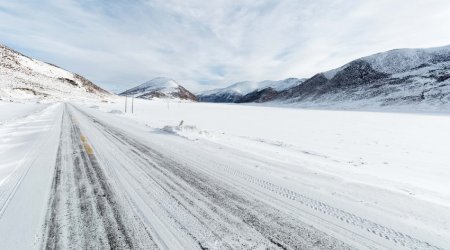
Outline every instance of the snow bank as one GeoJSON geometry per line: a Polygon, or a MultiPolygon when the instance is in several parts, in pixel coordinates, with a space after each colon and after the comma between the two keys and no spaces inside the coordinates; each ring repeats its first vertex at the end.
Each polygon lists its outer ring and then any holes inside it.
{"type": "Polygon", "coordinates": [[[22,103],[8,102],[0,101],[0,124],[6,122],[4,121],[12,120],[37,112],[48,106],[43,104],[27,103],[22,103]]]}

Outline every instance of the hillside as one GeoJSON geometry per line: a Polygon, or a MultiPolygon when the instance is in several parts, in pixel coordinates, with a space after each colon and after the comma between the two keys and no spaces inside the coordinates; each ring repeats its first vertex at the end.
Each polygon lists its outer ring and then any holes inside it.
{"type": "Polygon", "coordinates": [[[281,92],[271,100],[286,103],[295,103],[304,106],[365,107],[406,106],[412,106],[424,108],[443,108],[450,103],[450,46],[427,49],[399,49],[373,55],[355,60],[337,69],[317,74],[300,85],[281,92]]]}
{"type": "Polygon", "coordinates": [[[65,70],[53,65],[30,58],[1,44],[0,46],[0,99],[7,100],[22,100],[45,101],[72,100],[99,100],[109,98],[114,95],[104,90],[82,76],[65,70]]]}

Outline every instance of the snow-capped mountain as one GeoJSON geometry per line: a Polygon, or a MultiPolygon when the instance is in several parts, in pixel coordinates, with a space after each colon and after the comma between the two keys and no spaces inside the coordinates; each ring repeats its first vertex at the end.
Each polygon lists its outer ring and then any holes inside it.
{"type": "Polygon", "coordinates": [[[239,82],[225,88],[216,89],[208,91],[203,92],[197,95],[200,101],[209,102],[261,102],[262,94],[258,95],[254,95],[253,93],[277,93],[281,91],[292,87],[300,84],[305,80],[294,78],[288,78],[288,79],[277,81],[272,81],[268,80],[259,82],[253,82],[249,81],[239,82]]]}
{"type": "Polygon", "coordinates": [[[149,99],[156,98],[175,98],[195,101],[197,99],[196,96],[172,79],[163,77],[158,77],[149,81],[130,89],[123,92],[119,95],[129,96],[133,96],[137,98],[149,99]]]}
{"type": "Polygon", "coordinates": [[[372,55],[355,60],[339,68],[325,72],[317,74],[300,85],[284,90],[271,99],[287,103],[296,103],[303,106],[364,107],[396,106],[409,105],[429,107],[441,107],[450,104],[450,46],[425,49],[398,49],[372,55]]]}
{"type": "Polygon", "coordinates": [[[102,100],[115,96],[104,90],[85,78],[77,74],[69,72],[56,66],[30,58],[5,46],[0,44],[0,99],[9,100],[57,101],[60,100],[102,100]]]}

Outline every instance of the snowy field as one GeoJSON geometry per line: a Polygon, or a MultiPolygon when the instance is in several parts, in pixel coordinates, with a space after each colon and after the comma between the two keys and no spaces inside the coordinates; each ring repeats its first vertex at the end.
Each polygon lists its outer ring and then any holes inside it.
{"type": "Polygon", "coordinates": [[[115,103],[39,104],[0,103],[0,248],[6,249],[47,248],[165,248],[170,249],[195,248],[258,248],[351,249],[450,249],[450,154],[450,116],[445,114],[419,114],[320,110],[243,105],[198,103],[160,100],[135,100],[132,115],[130,101],[126,114],[122,98],[115,103]]]}
{"type": "Polygon", "coordinates": [[[149,131],[155,131],[185,138],[192,151],[196,147],[200,152],[203,146],[209,143],[220,145],[220,150],[213,153],[223,157],[235,150],[255,160],[244,166],[254,175],[262,174],[286,184],[311,197],[316,197],[320,200],[330,202],[336,207],[370,219],[383,225],[387,225],[449,247],[450,231],[450,173],[450,116],[441,114],[418,114],[315,110],[220,104],[194,103],[170,101],[156,101],[134,100],[134,114],[129,113],[123,114],[124,105],[123,101],[115,104],[85,105],[91,109],[98,109],[124,119],[130,119],[149,127],[149,131]],[[182,126],[178,126],[182,120],[182,126]]]}

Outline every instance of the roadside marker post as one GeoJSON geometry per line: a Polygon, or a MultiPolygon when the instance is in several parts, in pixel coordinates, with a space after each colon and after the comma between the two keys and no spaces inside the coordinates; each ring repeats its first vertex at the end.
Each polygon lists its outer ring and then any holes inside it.
{"type": "Polygon", "coordinates": [[[127,96],[125,96],[125,114],[127,111],[127,96]]]}

